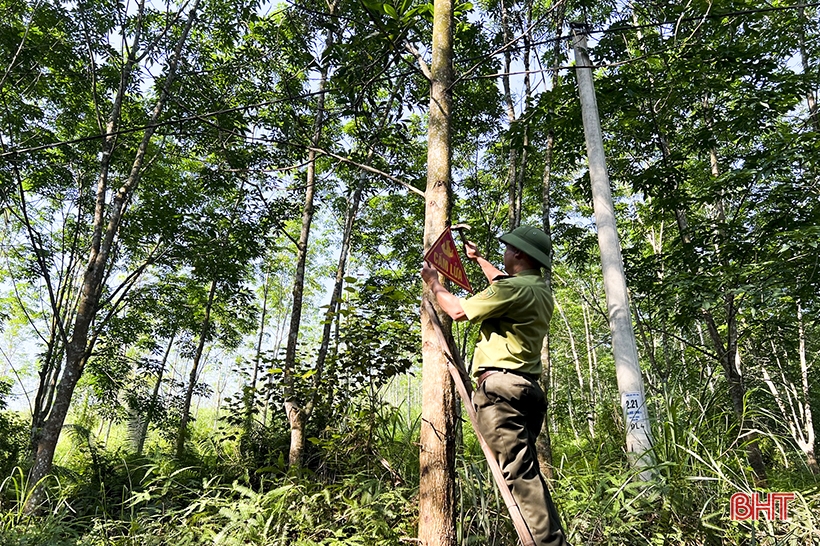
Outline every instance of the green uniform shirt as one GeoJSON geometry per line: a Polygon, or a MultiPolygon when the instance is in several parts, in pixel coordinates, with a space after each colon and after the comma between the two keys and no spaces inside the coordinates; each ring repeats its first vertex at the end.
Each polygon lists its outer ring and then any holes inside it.
{"type": "Polygon", "coordinates": [[[481,322],[480,335],[472,361],[472,375],[478,375],[484,368],[499,368],[515,370],[521,373],[541,374],[541,353],[543,340],[547,332],[554,306],[552,295],[539,271],[528,270],[511,277],[501,277],[482,292],[468,299],[460,299],[462,308],[470,322],[481,322]]]}

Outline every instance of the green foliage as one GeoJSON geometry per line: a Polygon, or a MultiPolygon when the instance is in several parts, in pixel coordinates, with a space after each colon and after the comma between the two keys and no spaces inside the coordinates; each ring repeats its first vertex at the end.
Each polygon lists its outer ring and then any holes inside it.
{"type": "MultiPolygon", "coordinates": [[[[398,544],[415,535],[419,431],[370,396],[418,359],[418,276],[425,200],[339,157],[374,167],[417,188],[424,188],[428,83],[411,48],[428,60],[432,4],[407,0],[336,3],[334,13],[315,0],[278,6],[205,0],[132,196],[114,240],[88,355],[50,488],[52,510],[38,519],[21,516],[28,485],[20,465],[30,438],[20,415],[0,411],[0,544],[398,544]],[[296,397],[315,401],[303,474],[287,474],[288,424],[283,414],[281,349],[290,304],[291,268],[307,152],[317,114],[316,65],[329,65],[322,136],[316,163],[318,224],[310,244],[308,293],[323,293],[350,196],[360,189],[343,301],[331,320],[334,334],[321,383],[315,384],[316,331],[326,313],[318,305],[306,310],[293,376],[296,397]],[[167,444],[179,423],[186,366],[200,339],[209,283],[218,285],[206,339],[223,363],[238,363],[242,391],[221,408],[218,431],[204,418],[196,421],[186,461],[170,461],[167,444]],[[261,306],[254,292],[263,270],[273,277],[258,380],[250,386],[257,358],[248,349],[261,306]],[[151,421],[151,456],[136,458],[126,446],[94,436],[108,424],[119,438],[126,419],[137,435],[151,421]],[[336,42],[319,57],[317,49],[331,34],[336,42]],[[171,344],[170,362],[159,361],[171,344]]],[[[709,3],[585,3],[525,2],[507,5],[515,34],[527,33],[534,95],[511,97],[521,114],[507,125],[499,83],[503,38],[497,1],[456,7],[452,220],[473,225],[472,236],[497,264],[495,237],[507,224],[510,149],[529,153],[522,177],[525,219],[541,223],[544,173],[550,171],[549,214],[557,255],[552,281],[558,304],[550,332],[550,418],[556,467],[555,496],[574,544],[817,544],[818,485],[798,444],[820,420],[818,271],[820,132],[805,97],[816,96],[819,48],[816,6],[761,11],[747,0],[722,0],[709,3]],[[597,89],[642,365],[648,389],[661,484],[640,484],[626,462],[614,376],[574,73],[565,71],[568,41],[555,39],[558,21],[586,20],[600,30],[592,47],[597,89]],[[734,491],[755,491],[744,451],[749,442],[737,421],[724,371],[738,368],[745,391],[740,410],[758,432],[771,490],[798,491],[789,523],[729,523],[727,500],[734,491]]],[[[107,180],[114,192],[126,177],[161,85],[175,36],[178,6],[148,5],[142,14],[119,3],[0,2],[2,124],[0,198],[3,215],[0,319],[15,322],[5,333],[40,366],[38,401],[32,426],[42,425],[63,363],[89,247],[105,128],[119,85],[126,89],[107,180]],[[122,41],[135,39],[141,65],[125,74],[122,41]]],[[[468,426],[459,462],[459,543],[500,545],[515,539],[468,426]]],[[[466,355],[474,330],[462,323],[455,328],[466,355]]],[[[202,398],[215,391],[205,376],[193,386],[202,398]]],[[[485,283],[480,270],[467,265],[474,287],[485,283]]],[[[525,48],[509,49],[515,71],[525,48]]]]}
{"type": "Polygon", "coordinates": [[[22,462],[28,440],[27,424],[19,414],[6,410],[6,399],[11,390],[11,382],[0,379],[0,477],[9,476],[14,468],[22,462]]]}
{"type": "MultiPolygon", "coordinates": [[[[232,481],[220,466],[182,467],[167,463],[133,465],[124,460],[114,465],[110,454],[97,453],[101,460],[108,459],[109,470],[104,472],[97,462],[74,460],[96,474],[89,479],[76,475],[74,485],[60,489],[66,500],[82,498],[75,488],[87,483],[87,489],[118,490],[119,496],[108,495],[110,502],[93,506],[73,502],[40,521],[41,528],[32,525],[32,519],[5,517],[0,528],[0,537],[15,537],[14,545],[32,544],[61,535],[66,544],[100,545],[203,544],[330,544],[395,545],[414,534],[417,475],[413,468],[418,457],[417,428],[409,429],[391,408],[364,405],[355,409],[341,421],[342,429],[328,430],[312,442],[325,462],[316,473],[305,470],[297,475],[266,475],[254,489],[243,480],[232,481]],[[219,471],[218,477],[207,477],[219,471]]],[[[216,443],[206,443],[202,455],[212,462],[216,443]]],[[[26,486],[13,480],[6,480],[3,493],[13,486],[18,492],[26,486]]]]}
{"type": "MultiPolygon", "coordinates": [[[[280,485],[264,492],[258,492],[237,483],[229,485],[205,484],[201,496],[187,507],[179,507],[158,518],[139,518],[121,525],[105,526],[90,533],[87,544],[166,544],[170,542],[185,544],[258,544],[262,545],[309,544],[398,544],[403,528],[394,526],[396,520],[405,517],[408,506],[407,492],[356,473],[336,484],[315,483],[308,479],[286,479],[280,485]]],[[[140,502],[151,503],[150,493],[139,496],[140,502]]]]}
{"type": "Polygon", "coordinates": [[[29,437],[29,424],[19,415],[15,412],[0,411],[0,476],[6,476],[10,474],[13,468],[22,463],[25,456],[29,437]]]}
{"type": "MultiPolygon", "coordinates": [[[[418,419],[409,425],[401,412],[375,399],[362,398],[310,440],[312,468],[288,475],[284,463],[255,469],[259,478],[253,486],[246,475],[248,460],[239,458],[237,442],[214,441],[214,431],[196,430],[193,441],[200,466],[184,467],[169,460],[128,459],[96,445],[85,430],[74,434],[79,450],[72,460],[76,472],[65,470],[53,492],[60,500],[48,516],[27,519],[19,511],[25,492],[25,475],[19,470],[1,484],[3,504],[0,534],[4,544],[107,545],[215,544],[398,545],[415,536],[418,478],[418,419]]],[[[724,412],[710,407],[690,408],[684,396],[671,394],[654,402],[656,447],[662,481],[651,484],[640,482],[622,454],[620,426],[601,418],[595,437],[583,436],[575,442],[564,433],[554,436],[557,475],[551,486],[571,542],[599,545],[674,543],[695,546],[754,540],[763,545],[813,543],[820,512],[820,484],[808,473],[783,470],[774,473],[770,491],[797,491],[786,522],[730,522],[728,502],[733,492],[756,492],[743,456],[735,451],[733,435],[718,432],[726,423],[724,412]]],[[[503,545],[513,540],[513,529],[471,429],[465,425],[463,450],[458,455],[458,544],[503,545]]],[[[284,454],[288,447],[286,429],[278,431],[281,438],[257,436],[257,441],[277,443],[284,454]]]]}
{"type": "Polygon", "coordinates": [[[418,358],[418,336],[416,325],[408,327],[407,318],[415,315],[415,306],[411,304],[412,298],[408,285],[415,280],[385,272],[369,277],[360,287],[355,283],[349,283],[346,289],[349,294],[349,304],[342,312],[345,326],[336,365],[340,378],[346,379],[353,394],[366,387],[379,387],[387,380],[407,370],[418,358]]]}
{"type": "MultiPolygon", "coordinates": [[[[747,540],[756,540],[761,544],[811,544],[816,542],[812,531],[818,524],[817,513],[807,514],[805,506],[817,506],[820,501],[820,484],[808,473],[801,473],[808,483],[770,483],[770,491],[798,491],[798,500],[790,504],[789,521],[752,523],[731,521],[729,517],[729,498],[736,492],[757,492],[753,478],[742,453],[735,450],[733,443],[739,439],[729,434],[714,433],[726,427],[726,414],[707,407],[689,407],[684,396],[670,396],[660,400],[654,409],[658,424],[653,428],[656,443],[657,469],[662,477],[659,483],[641,483],[634,469],[630,469],[623,458],[599,457],[622,442],[618,430],[614,428],[597,438],[595,445],[588,441],[574,446],[561,442],[559,472],[554,484],[554,497],[568,529],[571,541],[592,544],[680,544],[693,545],[736,543],[747,540]],[[595,457],[596,445],[600,456],[595,457]]],[[[777,476],[795,476],[791,471],[780,471],[777,476]]]]}

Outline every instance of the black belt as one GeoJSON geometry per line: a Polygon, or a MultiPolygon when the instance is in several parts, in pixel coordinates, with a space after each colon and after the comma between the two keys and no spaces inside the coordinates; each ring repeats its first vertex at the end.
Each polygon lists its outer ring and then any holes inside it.
{"type": "Polygon", "coordinates": [[[522,373],[515,370],[496,368],[492,368],[488,369],[483,369],[482,373],[479,374],[476,380],[476,385],[478,389],[488,377],[496,373],[509,373],[520,376],[529,380],[537,382],[540,376],[533,374],[522,373]]]}

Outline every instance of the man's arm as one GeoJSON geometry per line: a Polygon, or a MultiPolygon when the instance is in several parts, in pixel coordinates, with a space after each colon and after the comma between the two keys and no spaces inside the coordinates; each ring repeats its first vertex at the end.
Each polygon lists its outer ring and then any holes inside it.
{"type": "Polygon", "coordinates": [[[495,278],[505,274],[498,269],[481,255],[478,251],[476,244],[471,241],[467,241],[464,246],[466,256],[477,263],[481,268],[491,285],[494,282],[495,278]]]}
{"type": "Polygon", "coordinates": [[[438,278],[438,272],[433,268],[429,266],[425,263],[422,268],[421,275],[424,281],[429,287],[442,310],[450,316],[454,321],[462,321],[467,319],[466,315],[461,305],[459,298],[449,292],[440,282],[438,278]]]}

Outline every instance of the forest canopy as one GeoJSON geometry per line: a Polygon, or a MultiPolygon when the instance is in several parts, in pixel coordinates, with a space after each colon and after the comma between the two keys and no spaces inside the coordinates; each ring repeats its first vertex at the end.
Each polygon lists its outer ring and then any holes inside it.
{"type": "MultiPolygon", "coordinates": [[[[499,235],[520,225],[536,225],[552,236],[554,260],[546,275],[556,302],[543,357],[548,408],[539,456],[571,543],[608,544],[820,543],[820,468],[817,457],[820,314],[820,17],[817,3],[727,1],[677,3],[504,0],[453,5],[451,81],[440,89],[433,40],[437,5],[412,0],[136,2],[0,0],[0,238],[0,544],[401,544],[416,541],[426,521],[419,462],[424,424],[422,361],[422,339],[420,270],[431,201],[428,161],[436,100],[451,106],[441,226],[464,222],[486,258],[501,265],[499,235]],[[586,35],[653,445],[653,480],[644,481],[628,455],[614,362],[573,49],[573,32],[586,35]],[[732,521],[729,503],[733,493],[795,492],[786,521],[732,521]]],[[[470,426],[454,408],[452,545],[513,543],[515,535],[470,426]]],[[[468,362],[479,330],[458,322],[452,326],[455,347],[468,362]]],[[[488,285],[479,267],[467,264],[468,281],[479,290],[488,285]]]]}

